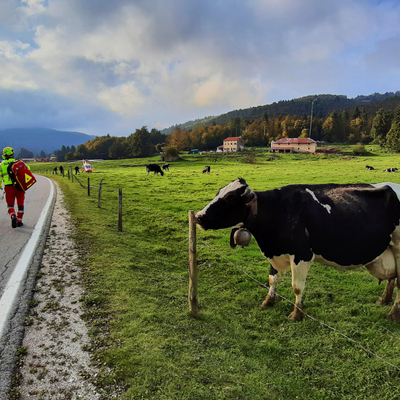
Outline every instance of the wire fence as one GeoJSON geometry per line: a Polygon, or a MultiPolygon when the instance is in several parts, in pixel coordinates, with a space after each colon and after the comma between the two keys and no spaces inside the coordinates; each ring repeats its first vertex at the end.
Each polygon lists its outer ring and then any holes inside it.
{"type": "MultiPolygon", "coordinates": [[[[343,333],[337,329],[312,316],[301,309],[293,302],[284,296],[276,292],[275,295],[297,308],[304,316],[326,328],[336,333],[348,341],[356,345],[370,356],[376,358],[397,370],[400,371],[400,367],[397,366],[369,349],[356,340],[343,333]]],[[[216,250],[204,240],[200,238],[196,240],[201,242],[203,246],[207,248],[216,255],[238,270],[260,286],[268,290],[271,288],[268,285],[258,280],[242,268],[233,262],[227,257],[216,250]]],[[[125,199],[133,203],[138,207],[147,213],[151,214],[168,225],[180,231],[186,235],[189,235],[189,229],[185,229],[164,218],[164,217],[145,206],[138,201],[130,198],[125,199]]],[[[88,178],[87,185],[84,185],[78,177],[72,174],[71,177],[72,183],[75,178],[82,188],[88,190],[88,195],[90,195],[90,188],[95,188],[99,189],[99,205],[100,203],[100,198],[102,187],[102,182],[100,182],[100,186],[90,186],[90,178],[88,178]]],[[[119,191],[111,190],[112,193],[118,193],[120,200],[124,196],[121,188],[119,191]]],[[[395,336],[395,334],[383,326],[383,329],[395,336]]],[[[47,172],[45,174],[54,174],[54,171],[47,172]]],[[[119,226],[120,228],[121,221],[119,221],[119,226]]],[[[188,241],[185,237],[183,240],[188,241]]],[[[120,229],[122,232],[122,224],[120,229]]],[[[187,253],[183,249],[182,252],[187,253]]],[[[69,173],[68,178],[70,179],[69,173]]]]}

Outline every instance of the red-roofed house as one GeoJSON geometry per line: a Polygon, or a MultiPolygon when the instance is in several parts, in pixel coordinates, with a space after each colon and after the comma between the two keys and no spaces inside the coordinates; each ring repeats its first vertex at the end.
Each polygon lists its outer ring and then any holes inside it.
{"type": "Polygon", "coordinates": [[[244,150],[244,139],[241,136],[237,137],[229,137],[223,140],[223,151],[226,152],[233,152],[240,151],[244,150]]]}
{"type": "Polygon", "coordinates": [[[287,153],[285,152],[315,153],[316,152],[317,144],[313,139],[307,138],[283,138],[278,140],[271,143],[271,151],[276,152],[287,153]]]}

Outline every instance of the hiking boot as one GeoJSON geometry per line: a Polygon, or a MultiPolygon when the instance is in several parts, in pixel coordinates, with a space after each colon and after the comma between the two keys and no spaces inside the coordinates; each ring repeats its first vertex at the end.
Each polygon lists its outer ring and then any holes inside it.
{"type": "Polygon", "coordinates": [[[11,224],[12,228],[16,228],[17,226],[17,219],[15,215],[12,215],[11,218],[11,224]]]}
{"type": "Polygon", "coordinates": [[[22,227],[24,225],[23,222],[17,222],[17,227],[22,227]]]}

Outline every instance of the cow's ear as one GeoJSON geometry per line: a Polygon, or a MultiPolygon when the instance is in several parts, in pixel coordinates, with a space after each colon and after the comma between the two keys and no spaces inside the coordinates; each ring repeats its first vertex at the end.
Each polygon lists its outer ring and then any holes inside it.
{"type": "Polygon", "coordinates": [[[248,186],[245,191],[241,196],[243,197],[246,204],[250,202],[250,201],[254,199],[255,193],[254,194],[248,186]]]}

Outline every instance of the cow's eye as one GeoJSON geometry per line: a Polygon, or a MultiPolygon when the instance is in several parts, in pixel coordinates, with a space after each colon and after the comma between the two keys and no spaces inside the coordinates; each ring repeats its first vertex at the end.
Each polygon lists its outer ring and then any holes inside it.
{"type": "Polygon", "coordinates": [[[225,201],[229,204],[233,204],[235,200],[235,196],[233,195],[228,195],[225,200],[227,200],[225,201]]]}

